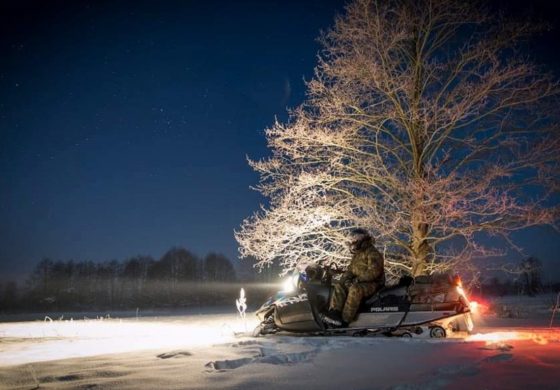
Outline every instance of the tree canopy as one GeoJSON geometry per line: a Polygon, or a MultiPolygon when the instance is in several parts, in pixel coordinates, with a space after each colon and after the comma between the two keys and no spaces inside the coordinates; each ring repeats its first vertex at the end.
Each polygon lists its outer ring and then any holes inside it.
{"type": "Polygon", "coordinates": [[[559,83],[551,74],[531,60],[527,44],[542,26],[494,15],[479,4],[450,0],[357,0],[349,4],[331,29],[321,36],[322,47],[313,79],[307,83],[307,97],[303,104],[290,111],[288,123],[276,123],[265,132],[272,156],[249,164],[261,175],[257,188],[270,202],[246,220],[236,234],[242,257],[254,256],[262,267],[278,260],[286,271],[312,263],[345,265],[350,258],[345,244],[348,231],[354,227],[367,228],[384,251],[389,276],[412,275],[469,267],[472,259],[500,254],[501,250],[481,237],[498,236],[515,247],[511,232],[535,225],[548,224],[557,227],[559,206],[552,198],[558,191],[560,143],[558,119],[559,83]]]}

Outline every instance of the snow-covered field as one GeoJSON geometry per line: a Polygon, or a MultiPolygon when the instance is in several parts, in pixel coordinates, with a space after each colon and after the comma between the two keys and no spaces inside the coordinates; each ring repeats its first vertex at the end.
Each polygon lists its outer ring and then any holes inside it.
{"type": "Polygon", "coordinates": [[[493,305],[500,308],[497,314],[488,314],[477,321],[478,327],[472,336],[439,340],[426,338],[412,339],[376,337],[336,337],[272,336],[253,338],[246,335],[257,323],[250,312],[245,323],[238,317],[234,308],[228,313],[122,319],[91,319],[0,323],[0,388],[110,388],[253,389],[298,388],[321,389],[339,388],[350,389],[560,389],[560,313],[556,317],[555,327],[549,329],[551,297],[503,300],[493,305]],[[506,313],[517,310],[510,318],[501,318],[504,304],[506,313]]]}

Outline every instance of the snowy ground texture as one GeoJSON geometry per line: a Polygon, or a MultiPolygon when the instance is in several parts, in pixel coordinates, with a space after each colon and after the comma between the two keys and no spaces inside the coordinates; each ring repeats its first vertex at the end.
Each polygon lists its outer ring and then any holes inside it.
{"type": "Polygon", "coordinates": [[[554,326],[550,328],[552,296],[543,296],[532,298],[509,298],[493,304],[491,312],[478,320],[474,336],[436,340],[427,338],[339,337],[271,336],[254,338],[243,335],[257,324],[252,315],[244,323],[235,313],[235,308],[228,314],[210,314],[122,319],[106,318],[0,323],[0,389],[68,388],[149,389],[158,388],[197,389],[284,389],[291,388],[326,389],[334,388],[355,389],[560,389],[560,314],[556,315],[554,326]]]}

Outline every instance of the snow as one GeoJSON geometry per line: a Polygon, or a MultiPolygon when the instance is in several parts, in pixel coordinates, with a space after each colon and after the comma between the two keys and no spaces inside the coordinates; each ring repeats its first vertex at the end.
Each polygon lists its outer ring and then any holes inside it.
{"type": "Polygon", "coordinates": [[[190,315],[182,317],[170,317],[131,319],[108,319],[102,317],[98,319],[51,321],[48,317],[44,321],[24,322],[15,322],[0,324],[0,366],[77,357],[94,356],[102,354],[128,352],[161,348],[196,347],[222,343],[234,340],[236,333],[244,332],[255,327],[257,323],[256,319],[245,322],[233,315],[210,315],[190,315]]]}
{"type": "Polygon", "coordinates": [[[205,389],[275,389],[298,388],[321,389],[337,388],[366,389],[455,389],[470,388],[491,389],[560,388],[560,327],[548,328],[551,312],[540,304],[548,299],[522,300],[518,298],[506,302],[511,306],[524,306],[524,318],[503,318],[489,314],[475,322],[479,325],[472,336],[446,339],[366,337],[359,338],[342,336],[332,337],[280,335],[253,338],[247,334],[257,323],[252,313],[247,313],[247,321],[241,320],[233,307],[230,313],[120,319],[71,320],[0,323],[0,388],[66,388],[87,387],[143,389],[160,388],[205,389]]]}

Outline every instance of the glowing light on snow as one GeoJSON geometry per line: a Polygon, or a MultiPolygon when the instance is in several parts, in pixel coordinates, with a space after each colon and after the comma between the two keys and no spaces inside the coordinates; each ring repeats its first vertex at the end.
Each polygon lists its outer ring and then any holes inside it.
{"type": "MultiPolygon", "coordinates": [[[[143,350],[174,348],[172,349],[201,347],[235,341],[236,334],[244,334],[245,326],[237,321],[232,315],[226,316],[220,315],[210,320],[206,319],[201,321],[194,316],[186,320],[177,320],[172,317],[168,318],[144,320],[125,320],[111,319],[50,321],[1,324],[0,334],[4,337],[19,339],[28,339],[33,348],[25,347],[23,351],[18,351],[17,358],[8,354],[8,361],[3,361],[0,355],[0,364],[14,364],[30,360],[24,351],[29,348],[29,354],[33,354],[33,361],[42,361],[116,353],[122,353],[143,350]]],[[[249,325],[256,326],[256,320],[249,325]]]]}
{"type": "Polygon", "coordinates": [[[541,331],[537,332],[517,331],[504,331],[502,332],[494,332],[483,334],[478,333],[478,334],[468,336],[465,340],[468,341],[485,341],[486,345],[497,344],[507,341],[518,341],[529,340],[541,345],[545,345],[549,343],[549,340],[558,340],[558,332],[543,332],[541,331]]]}
{"type": "Polygon", "coordinates": [[[518,332],[512,332],[495,332],[483,334],[479,333],[474,335],[471,335],[466,338],[467,341],[485,341],[488,343],[493,343],[519,339],[519,335],[518,332]]]}

